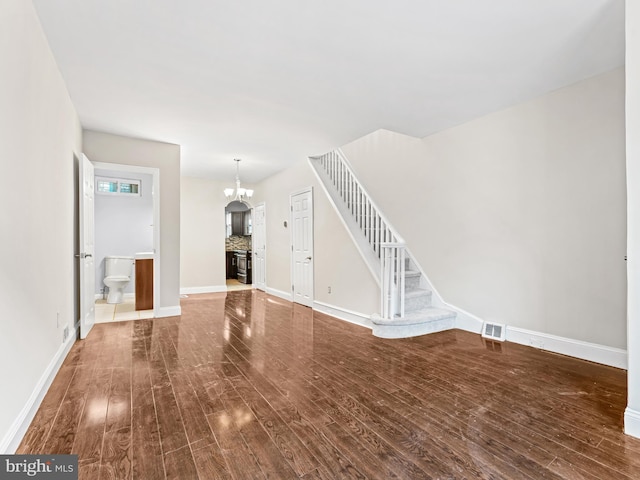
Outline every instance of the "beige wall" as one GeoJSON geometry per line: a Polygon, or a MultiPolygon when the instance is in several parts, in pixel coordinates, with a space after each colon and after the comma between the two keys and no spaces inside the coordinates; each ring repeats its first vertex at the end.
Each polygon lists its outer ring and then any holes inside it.
{"type": "Polygon", "coordinates": [[[625,414],[625,432],[640,438],[640,298],[637,293],[640,286],[640,137],[640,59],[640,4],[633,0],[627,0],[626,8],[626,133],[628,204],[628,291],[628,405],[625,414]]]}
{"type": "Polygon", "coordinates": [[[381,130],[342,148],[366,188],[404,238],[444,300],[482,318],[517,327],[619,348],[626,348],[625,214],[624,71],[619,69],[420,140],[381,130]]]}
{"type": "Polygon", "coordinates": [[[209,290],[213,287],[220,289],[225,288],[226,281],[225,262],[225,211],[226,199],[223,193],[224,188],[228,186],[229,182],[225,183],[212,180],[190,177],[181,177],[181,243],[180,286],[181,290],[196,289],[209,290]]]}
{"type": "Polygon", "coordinates": [[[290,229],[284,226],[285,221],[289,222],[290,208],[289,195],[307,187],[313,187],[314,210],[314,300],[366,315],[379,312],[379,289],[322,189],[306,160],[302,159],[293,166],[269,178],[256,186],[256,191],[253,203],[265,202],[267,249],[267,287],[287,294],[291,292],[290,251],[291,246],[290,229]],[[330,286],[332,293],[327,293],[330,286]]]}
{"type": "Polygon", "coordinates": [[[180,269],[180,146],[161,142],[132,138],[88,130],[83,131],[83,144],[84,152],[91,161],[98,162],[158,168],[160,172],[160,277],[160,308],[174,308],[179,306],[180,269]]]}
{"type": "Polygon", "coordinates": [[[76,232],[74,228],[75,190],[74,161],[81,156],[81,130],[78,118],[46,40],[31,2],[27,0],[5,0],[0,9],[0,133],[0,177],[4,181],[0,193],[0,243],[3,253],[0,259],[0,304],[2,308],[0,343],[0,364],[2,368],[3,393],[0,402],[0,454],[11,448],[18,420],[26,418],[30,397],[44,381],[51,363],[61,351],[64,326],[73,329],[77,314],[74,300],[75,270],[74,249],[76,232]]]}

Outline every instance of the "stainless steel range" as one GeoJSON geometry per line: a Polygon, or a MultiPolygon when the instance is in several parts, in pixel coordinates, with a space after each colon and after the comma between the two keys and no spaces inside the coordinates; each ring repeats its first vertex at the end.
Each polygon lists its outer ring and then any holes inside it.
{"type": "Polygon", "coordinates": [[[236,251],[237,276],[238,281],[242,283],[249,284],[252,282],[251,275],[251,251],[236,251]]]}

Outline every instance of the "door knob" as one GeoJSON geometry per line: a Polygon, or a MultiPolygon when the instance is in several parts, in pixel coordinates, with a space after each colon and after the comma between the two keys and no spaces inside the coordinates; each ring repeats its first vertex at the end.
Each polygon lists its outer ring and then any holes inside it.
{"type": "Polygon", "coordinates": [[[311,260],[312,258],[313,257],[310,256],[306,257],[306,260],[311,260]]]}

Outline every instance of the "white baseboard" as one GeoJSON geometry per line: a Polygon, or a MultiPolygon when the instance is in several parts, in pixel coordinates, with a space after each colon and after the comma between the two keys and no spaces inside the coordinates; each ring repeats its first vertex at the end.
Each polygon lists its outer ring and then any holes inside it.
{"type": "Polygon", "coordinates": [[[633,410],[627,407],[625,411],[624,418],[624,430],[625,434],[639,438],[640,438],[640,411],[633,410]]]}
{"type": "Polygon", "coordinates": [[[180,295],[189,294],[214,293],[226,292],[227,290],[226,285],[219,285],[215,286],[190,287],[180,288],[180,295]]]}
{"type": "Polygon", "coordinates": [[[38,381],[32,393],[19,414],[0,443],[0,454],[14,454],[25,434],[37,411],[43,399],[67,355],[75,342],[77,338],[77,331],[74,327],[66,341],[61,345],[38,381]]]}
{"type": "Polygon", "coordinates": [[[293,298],[291,293],[284,292],[270,287],[266,287],[266,293],[283,299],[292,302],[293,298]]]}
{"type": "Polygon", "coordinates": [[[506,341],[508,341],[578,358],[606,365],[623,369],[627,369],[627,351],[620,349],[544,333],[527,330],[515,327],[506,326],[506,341]]]}
{"type": "MultiPolygon", "coordinates": [[[[97,293],[93,296],[95,300],[106,299],[107,295],[108,294],[97,293]]],[[[123,293],[123,298],[133,298],[135,297],[135,293],[123,293]]]]}
{"type": "Polygon", "coordinates": [[[370,315],[367,315],[318,301],[313,301],[313,309],[320,312],[337,318],[345,321],[372,329],[373,325],[370,318],[370,315]]]}
{"type": "Polygon", "coordinates": [[[482,330],[483,321],[478,317],[462,309],[448,304],[443,301],[443,307],[447,309],[452,310],[456,312],[456,317],[454,327],[455,328],[463,330],[473,333],[481,334],[482,330]]]}
{"type": "Polygon", "coordinates": [[[174,316],[181,316],[181,307],[179,306],[159,307],[157,308],[154,313],[155,318],[158,318],[174,316]]]}

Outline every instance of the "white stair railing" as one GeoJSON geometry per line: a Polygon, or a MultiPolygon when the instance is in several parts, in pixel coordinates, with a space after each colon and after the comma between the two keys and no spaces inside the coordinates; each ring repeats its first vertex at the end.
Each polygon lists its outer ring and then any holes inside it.
{"type": "Polygon", "coordinates": [[[382,252],[381,264],[382,296],[381,314],[382,318],[389,319],[397,317],[404,317],[405,311],[405,253],[406,251],[404,243],[385,243],[381,244],[382,252]]]}
{"type": "Polygon", "coordinates": [[[382,317],[389,319],[404,315],[405,282],[404,277],[406,250],[403,240],[386,219],[354,174],[349,164],[342,154],[339,150],[309,159],[317,165],[327,181],[333,186],[380,263],[382,307],[382,317]]]}

